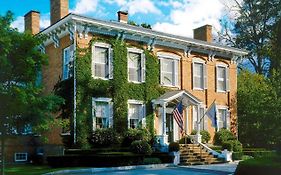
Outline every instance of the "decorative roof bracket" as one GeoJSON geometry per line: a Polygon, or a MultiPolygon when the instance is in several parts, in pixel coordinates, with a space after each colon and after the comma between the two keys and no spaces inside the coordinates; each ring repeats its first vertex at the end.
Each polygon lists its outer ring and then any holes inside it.
{"type": "Polygon", "coordinates": [[[52,39],[54,43],[54,47],[57,48],[59,47],[60,43],[60,41],[58,35],[54,33],[52,36],[52,39]]]}
{"type": "Polygon", "coordinates": [[[154,38],[152,39],[150,39],[147,45],[148,50],[151,50],[149,51],[153,50],[156,43],[156,39],[154,38]]]}

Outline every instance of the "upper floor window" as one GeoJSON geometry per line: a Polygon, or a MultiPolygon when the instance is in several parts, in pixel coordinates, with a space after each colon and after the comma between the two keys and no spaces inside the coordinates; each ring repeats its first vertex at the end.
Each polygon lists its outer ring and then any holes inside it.
{"type": "Polygon", "coordinates": [[[133,48],[128,48],[128,80],[131,82],[145,82],[145,57],[143,51],[139,49],[133,48]]]}
{"type": "Polygon", "coordinates": [[[113,75],[113,65],[112,50],[110,45],[109,44],[101,43],[96,43],[93,45],[92,52],[92,76],[95,78],[108,79],[112,79],[113,75]]]}
{"type": "Polygon", "coordinates": [[[217,120],[218,128],[224,128],[229,129],[230,127],[230,116],[228,111],[226,107],[224,108],[218,108],[217,111],[217,120]]]}
{"type": "Polygon", "coordinates": [[[113,106],[111,100],[111,98],[94,98],[92,99],[93,109],[92,115],[93,113],[93,129],[106,128],[108,128],[112,126],[113,124],[113,106]]]}
{"type": "Polygon", "coordinates": [[[216,80],[217,88],[217,92],[224,92],[229,91],[229,68],[225,65],[217,65],[216,68],[216,80]]]}
{"type": "Polygon", "coordinates": [[[193,89],[202,90],[207,88],[207,77],[206,66],[205,62],[200,60],[201,61],[194,61],[193,64],[193,89]]]}
{"type": "Polygon", "coordinates": [[[74,52],[74,46],[72,45],[68,47],[63,50],[63,68],[62,79],[65,80],[73,76],[73,68],[74,52]]]}
{"type": "Polygon", "coordinates": [[[158,54],[160,60],[161,74],[160,81],[161,85],[168,86],[178,86],[178,78],[179,69],[178,71],[179,63],[179,58],[178,56],[170,55],[158,54]]]}
{"type": "Polygon", "coordinates": [[[134,100],[128,100],[128,127],[130,128],[134,128],[141,127],[144,123],[143,124],[145,117],[145,104],[144,106],[143,102],[134,100]]]}

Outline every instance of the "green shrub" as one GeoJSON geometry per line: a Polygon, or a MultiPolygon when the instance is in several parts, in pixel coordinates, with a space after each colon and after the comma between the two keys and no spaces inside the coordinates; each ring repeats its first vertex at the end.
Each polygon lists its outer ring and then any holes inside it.
{"type": "Polygon", "coordinates": [[[150,155],[152,153],[152,149],[150,145],[146,142],[148,141],[142,140],[135,140],[137,141],[133,141],[131,144],[131,147],[130,148],[133,153],[141,154],[150,155]]]}
{"type": "Polygon", "coordinates": [[[229,151],[233,151],[233,145],[231,141],[226,141],[222,143],[222,148],[223,150],[226,149],[229,151]]]}
{"type": "Polygon", "coordinates": [[[232,155],[232,160],[242,160],[243,156],[243,152],[233,152],[232,155]]]}
{"type": "MultiPolygon", "coordinates": [[[[202,136],[202,143],[208,143],[210,141],[211,137],[209,132],[205,130],[201,130],[200,133],[202,136]]],[[[191,135],[196,135],[197,133],[197,131],[196,130],[192,130],[191,135]]]]}
{"type": "Polygon", "coordinates": [[[160,159],[158,158],[144,158],[143,164],[161,164],[162,163],[160,159]]]}
{"type": "Polygon", "coordinates": [[[120,142],[120,138],[116,132],[113,128],[101,128],[103,129],[98,129],[94,131],[90,140],[90,143],[95,147],[100,147],[109,146],[113,144],[119,144],[120,142]]]}
{"type": "Polygon", "coordinates": [[[237,140],[233,140],[231,141],[233,145],[233,151],[236,152],[242,152],[243,150],[243,148],[241,142],[237,140]]]}
{"type": "Polygon", "coordinates": [[[191,144],[192,143],[190,138],[187,136],[184,137],[179,140],[179,144],[191,144]]]}
{"type": "Polygon", "coordinates": [[[180,150],[179,143],[175,142],[171,142],[169,145],[169,152],[178,152],[180,150]]]}
{"type": "Polygon", "coordinates": [[[227,141],[230,140],[235,140],[236,138],[231,131],[230,131],[226,129],[221,129],[221,130],[215,133],[214,140],[214,144],[217,145],[222,145],[222,143],[227,141]]]}
{"type": "Polygon", "coordinates": [[[143,128],[136,128],[134,129],[130,128],[125,132],[124,137],[122,144],[124,146],[130,146],[133,141],[142,140],[147,141],[145,142],[150,142],[152,138],[151,134],[150,133],[147,129],[143,128]]]}

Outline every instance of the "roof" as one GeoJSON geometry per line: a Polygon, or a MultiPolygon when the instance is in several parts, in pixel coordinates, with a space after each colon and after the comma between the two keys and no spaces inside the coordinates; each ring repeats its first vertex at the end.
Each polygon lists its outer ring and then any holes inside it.
{"type": "Polygon", "coordinates": [[[209,51],[217,51],[218,53],[222,52],[226,55],[229,54],[232,56],[243,56],[249,53],[245,50],[221,45],[216,43],[212,43],[191,38],[166,33],[157,31],[150,29],[145,28],[115,21],[106,21],[75,14],[71,13],[56,23],[40,32],[44,34],[52,34],[60,27],[64,25],[69,23],[79,25],[83,27],[87,27],[94,31],[107,30],[109,35],[110,32],[114,35],[120,33],[125,34],[130,40],[134,37],[138,37],[138,39],[150,41],[152,40],[156,40],[156,44],[162,45],[165,42],[175,46],[178,45],[184,49],[191,49],[192,51],[196,51],[201,49],[209,51]]]}
{"type": "Polygon", "coordinates": [[[155,104],[160,104],[172,102],[174,100],[182,101],[183,102],[185,106],[189,106],[190,104],[194,105],[198,105],[202,103],[199,99],[187,91],[185,90],[175,90],[167,92],[159,97],[152,102],[155,104]]]}

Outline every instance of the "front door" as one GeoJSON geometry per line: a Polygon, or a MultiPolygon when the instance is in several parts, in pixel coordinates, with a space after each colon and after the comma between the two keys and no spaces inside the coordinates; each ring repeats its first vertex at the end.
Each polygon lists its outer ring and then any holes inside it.
{"type": "Polygon", "coordinates": [[[172,114],[168,114],[167,112],[166,117],[166,135],[168,135],[168,142],[170,143],[174,141],[174,123],[173,116],[172,114]]]}

